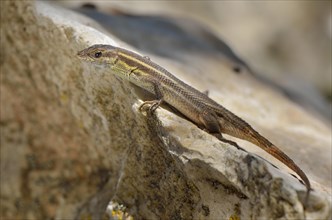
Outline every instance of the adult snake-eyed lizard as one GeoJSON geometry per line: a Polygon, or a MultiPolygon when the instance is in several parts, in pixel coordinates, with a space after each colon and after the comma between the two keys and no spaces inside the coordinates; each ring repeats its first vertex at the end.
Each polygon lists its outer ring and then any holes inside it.
{"type": "Polygon", "coordinates": [[[165,69],[153,62],[147,57],[141,56],[133,52],[120,48],[109,45],[102,45],[98,44],[87,48],[81,51],[77,54],[80,59],[104,66],[106,67],[107,71],[133,83],[156,96],[156,100],[146,101],[139,108],[149,104],[149,110],[153,111],[160,106],[161,103],[165,102],[176,109],[198,126],[208,132],[214,135],[221,140],[230,143],[234,143],[223,138],[222,133],[251,142],[264,150],[282,162],[299,175],[306,185],[307,191],[304,203],[305,207],[311,190],[310,182],[305,173],[297,166],[293,160],[280,150],[268,140],[262,136],[246,122],[210,98],[205,94],[186,84],[174,76],[165,69]]]}

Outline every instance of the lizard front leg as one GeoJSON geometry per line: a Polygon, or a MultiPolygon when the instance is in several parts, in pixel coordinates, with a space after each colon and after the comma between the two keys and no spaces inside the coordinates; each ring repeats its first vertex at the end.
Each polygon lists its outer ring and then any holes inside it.
{"type": "Polygon", "coordinates": [[[146,101],[144,101],[139,107],[139,109],[141,112],[145,105],[150,105],[148,109],[152,114],[164,101],[163,95],[160,88],[161,87],[159,82],[157,81],[155,81],[151,83],[153,83],[154,91],[156,96],[156,100],[146,101]]]}

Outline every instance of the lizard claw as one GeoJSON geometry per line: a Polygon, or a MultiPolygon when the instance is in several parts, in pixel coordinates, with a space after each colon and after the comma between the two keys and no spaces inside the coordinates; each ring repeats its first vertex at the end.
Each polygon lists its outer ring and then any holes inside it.
{"type": "Polygon", "coordinates": [[[139,109],[140,111],[145,110],[145,106],[147,105],[151,105],[148,107],[148,111],[151,113],[152,113],[160,106],[163,101],[161,98],[160,100],[156,100],[148,101],[143,102],[139,107],[139,109]]]}

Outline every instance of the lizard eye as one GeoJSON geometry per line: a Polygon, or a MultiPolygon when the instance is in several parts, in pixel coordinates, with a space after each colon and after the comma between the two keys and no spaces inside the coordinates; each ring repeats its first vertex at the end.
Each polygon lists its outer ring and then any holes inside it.
{"type": "Polygon", "coordinates": [[[94,55],[95,58],[97,58],[101,57],[102,53],[103,52],[96,52],[94,55]]]}

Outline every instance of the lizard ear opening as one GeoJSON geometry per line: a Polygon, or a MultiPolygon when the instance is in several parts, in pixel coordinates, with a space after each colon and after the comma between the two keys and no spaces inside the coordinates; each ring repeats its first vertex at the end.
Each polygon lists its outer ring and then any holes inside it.
{"type": "Polygon", "coordinates": [[[96,58],[100,58],[102,56],[102,52],[99,51],[95,53],[94,56],[96,58]]]}

